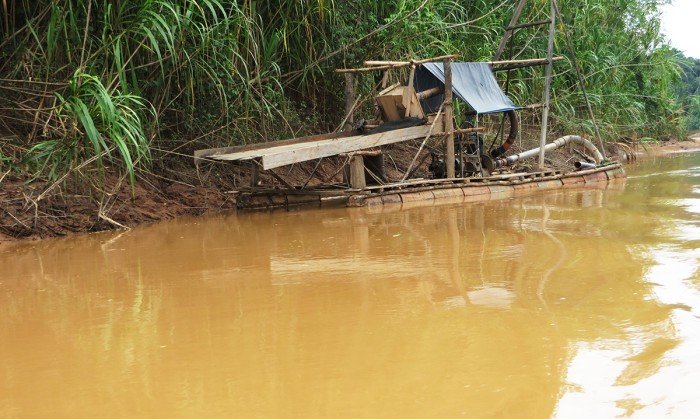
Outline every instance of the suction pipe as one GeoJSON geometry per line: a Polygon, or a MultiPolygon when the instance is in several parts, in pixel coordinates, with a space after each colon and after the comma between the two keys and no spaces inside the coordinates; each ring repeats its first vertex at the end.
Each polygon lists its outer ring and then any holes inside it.
{"type": "MultiPolygon", "coordinates": [[[[588,140],[577,135],[569,135],[560,138],[546,145],[544,148],[545,153],[550,152],[570,143],[581,145],[592,154],[596,164],[600,164],[604,159],[599,150],[588,140]]],[[[511,165],[518,161],[528,158],[538,156],[540,149],[539,147],[521,153],[509,156],[505,158],[497,159],[494,162],[494,167],[499,168],[504,166],[511,165]]]]}

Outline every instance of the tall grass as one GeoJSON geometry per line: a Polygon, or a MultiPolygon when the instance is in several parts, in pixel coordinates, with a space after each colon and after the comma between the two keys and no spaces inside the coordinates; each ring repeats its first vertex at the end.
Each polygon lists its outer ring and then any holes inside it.
{"type": "MultiPolygon", "coordinates": [[[[365,59],[401,59],[458,52],[467,60],[490,59],[512,13],[512,4],[498,0],[393,0],[378,2],[363,0],[62,0],[16,0],[0,11],[0,133],[16,134],[30,169],[53,180],[89,160],[99,169],[107,165],[121,168],[133,181],[136,171],[151,161],[153,145],[186,154],[197,147],[281,138],[305,131],[328,129],[336,124],[341,110],[342,80],[331,72],[334,67],[354,65],[365,59]],[[387,28],[358,44],[356,40],[385,24],[387,28]]],[[[678,104],[670,86],[679,78],[677,62],[659,34],[658,3],[645,0],[575,0],[560,3],[581,62],[595,110],[609,137],[646,131],[665,132],[677,127],[678,104]]],[[[554,120],[565,130],[590,130],[571,65],[558,65],[553,92],[554,120]]],[[[510,94],[521,104],[539,102],[543,80],[538,70],[518,70],[509,85],[510,94]]],[[[520,58],[540,57],[546,49],[546,27],[517,32],[507,52],[520,58]]],[[[522,20],[539,20],[547,17],[547,1],[531,1],[522,20]]],[[[367,76],[359,81],[366,90],[377,83],[367,76]]],[[[566,53],[563,42],[556,44],[559,53],[566,53]]]]}

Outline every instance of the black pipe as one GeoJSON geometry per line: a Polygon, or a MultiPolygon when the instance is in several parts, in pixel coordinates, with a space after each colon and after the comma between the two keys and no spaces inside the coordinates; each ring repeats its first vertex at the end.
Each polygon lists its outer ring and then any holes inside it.
{"type": "Polygon", "coordinates": [[[585,162],[578,161],[574,163],[575,168],[578,170],[587,169],[592,169],[597,167],[596,164],[587,162],[585,162]]]}
{"type": "Polygon", "coordinates": [[[502,145],[495,149],[491,151],[491,157],[496,158],[506,153],[511,147],[518,135],[519,127],[517,116],[514,110],[509,110],[511,111],[506,112],[509,118],[510,124],[510,131],[508,136],[502,145]]]}

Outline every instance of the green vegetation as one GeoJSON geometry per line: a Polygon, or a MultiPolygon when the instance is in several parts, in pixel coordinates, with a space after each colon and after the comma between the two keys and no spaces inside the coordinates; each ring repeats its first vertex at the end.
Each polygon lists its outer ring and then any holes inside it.
{"type": "MultiPolygon", "coordinates": [[[[378,2],[362,0],[69,0],[3,1],[0,19],[0,134],[5,138],[0,149],[0,165],[46,179],[61,179],[65,174],[89,164],[99,169],[108,164],[131,176],[149,164],[190,154],[196,148],[283,138],[312,131],[333,130],[342,114],[342,79],[331,71],[336,67],[359,65],[364,59],[399,59],[459,53],[467,60],[490,60],[512,13],[512,1],[396,0],[378,2]]],[[[676,56],[659,35],[658,2],[646,0],[573,0],[560,3],[602,130],[606,138],[679,135],[683,129],[683,115],[674,87],[682,75],[676,56]]],[[[557,65],[553,94],[555,123],[563,131],[592,131],[570,62],[557,65]]],[[[510,93],[520,104],[541,102],[541,68],[513,72],[510,93]]],[[[518,32],[508,50],[518,58],[542,57],[546,48],[546,26],[518,32]]],[[[535,21],[547,18],[548,1],[532,0],[522,20],[535,21]]],[[[697,96],[688,98],[693,121],[699,108],[697,96]]],[[[559,25],[557,53],[568,55],[559,25]]],[[[360,84],[367,92],[377,81],[365,76],[360,84]]]]}
{"type": "Polygon", "coordinates": [[[685,111],[685,125],[689,131],[696,131],[700,130],[700,60],[692,58],[684,57],[682,53],[678,52],[679,59],[681,63],[681,67],[683,71],[682,81],[677,85],[677,95],[681,98],[683,107],[685,111]]]}

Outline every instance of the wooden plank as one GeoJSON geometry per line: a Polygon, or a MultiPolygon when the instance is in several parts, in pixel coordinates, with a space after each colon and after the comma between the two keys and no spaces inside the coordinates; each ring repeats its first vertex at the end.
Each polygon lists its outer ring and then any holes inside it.
{"type": "Polygon", "coordinates": [[[276,141],[251,144],[239,146],[234,146],[208,149],[198,150],[194,152],[195,165],[204,158],[218,159],[217,156],[247,151],[261,150],[274,147],[312,142],[329,139],[343,138],[358,135],[360,131],[352,131],[350,132],[328,133],[276,141]]]}
{"type": "Polygon", "coordinates": [[[416,67],[412,65],[410,69],[409,78],[407,86],[404,88],[403,93],[402,103],[405,108],[405,113],[404,117],[409,117],[411,109],[411,104],[413,100],[414,90],[414,80],[416,67]]]}
{"type": "Polygon", "coordinates": [[[295,163],[311,160],[374,147],[401,142],[418,138],[422,138],[429,133],[430,127],[426,125],[418,126],[363,136],[357,136],[340,139],[323,141],[315,143],[301,145],[295,149],[281,150],[282,151],[271,150],[266,154],[262,156],[264,169],[266,170],[295,163]]]}
{"type": "Polygon", "coordinates": [[[383,95],[376,98],[379,103],[381,111],[385,121],[394,121],[402,119],[397,105],[400,103],[401,96],[393,95],[383,95]]]}

